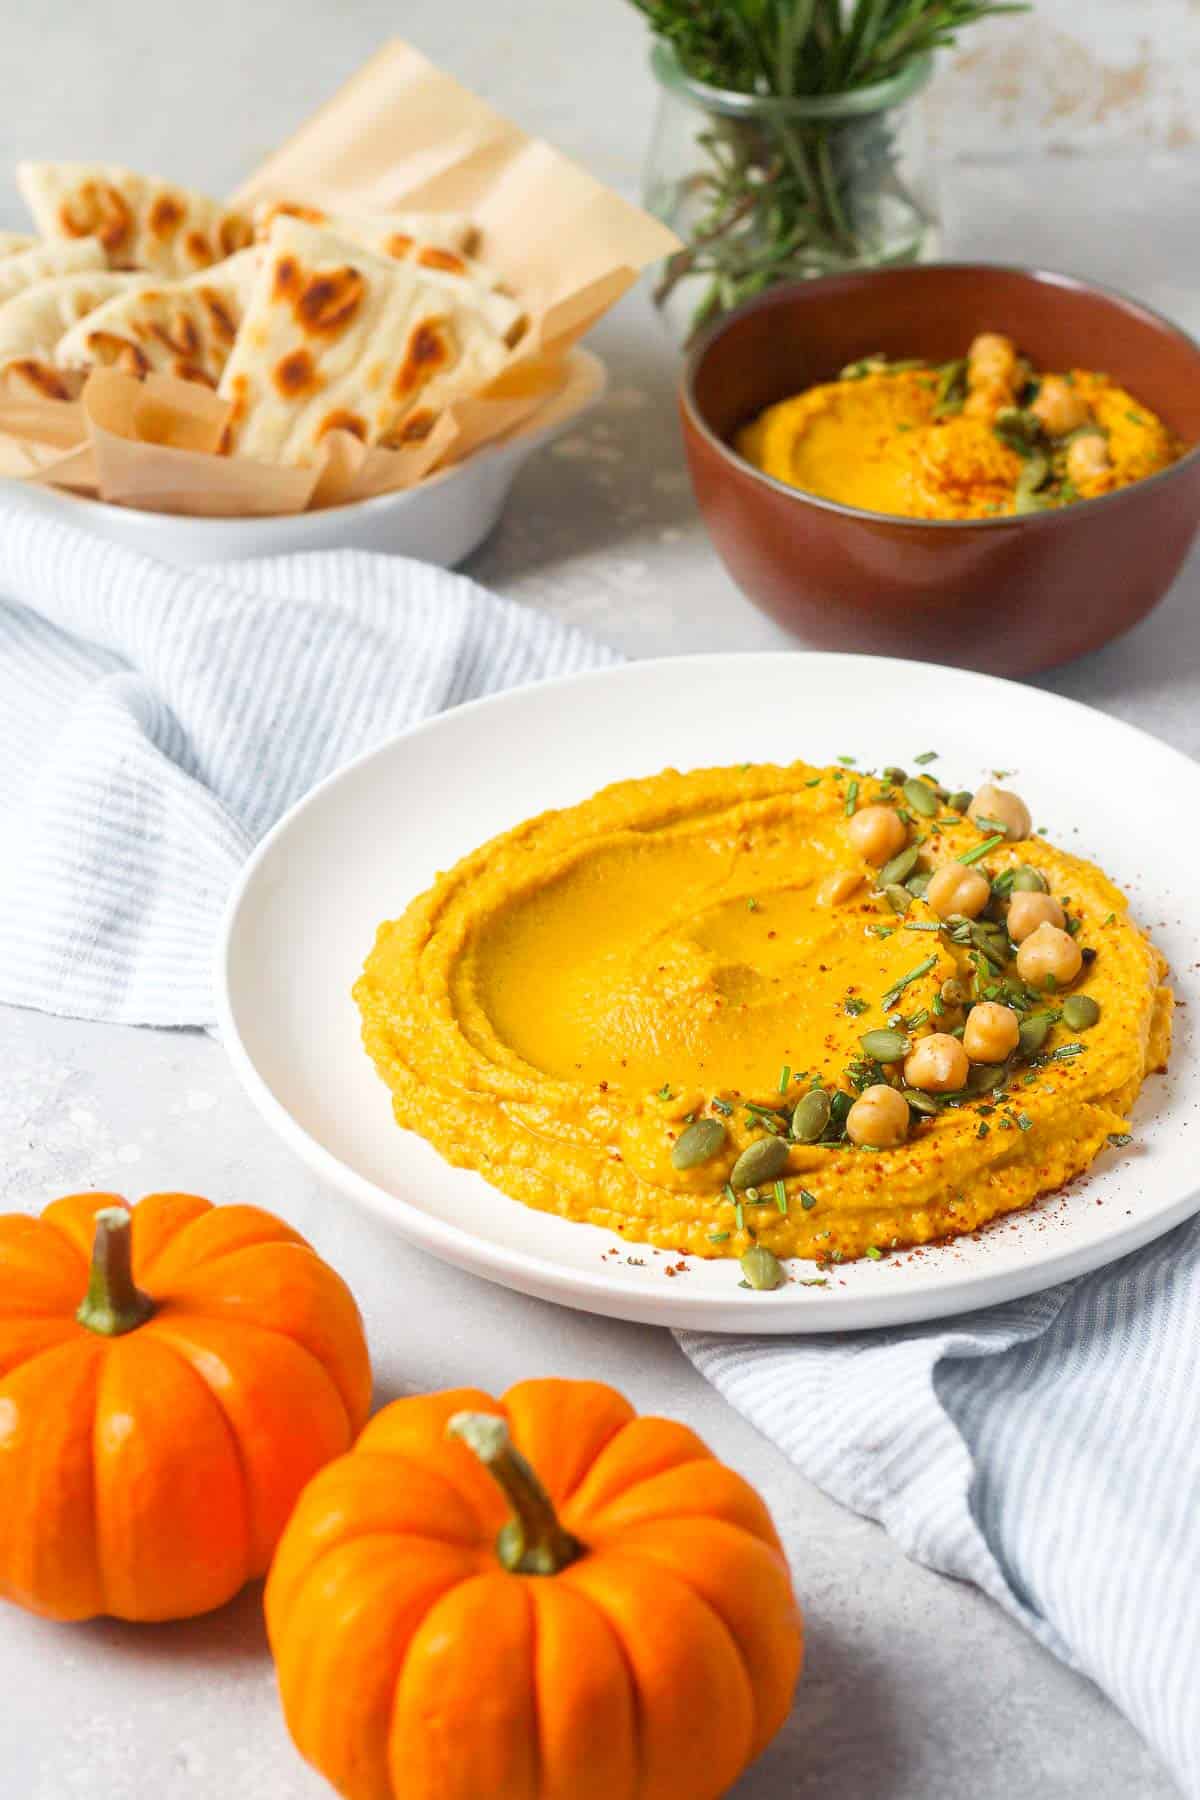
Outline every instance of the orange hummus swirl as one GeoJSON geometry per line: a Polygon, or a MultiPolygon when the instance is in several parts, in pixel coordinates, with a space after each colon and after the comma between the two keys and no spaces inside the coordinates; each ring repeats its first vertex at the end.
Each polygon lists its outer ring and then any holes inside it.
{"type": "Polygon", "coordinates": [[[879,803],[903,809],[903,793],[873,777],[800,763],[664,773],[608,787],[579,805],[532,819],[470,853],[379,931],[355,990],[366,1049],[391,1092],[396,1121],[522,1203],[673,1252],[736,1258],[757,1242],[780,1256],[836,1261],[972,1231],[1072,1179],[1128,1132],[1127,1113],[1147,1074],[1167,1059],[1171,999],[1160,955],[1129,915],[1125,898],[1098,868],[1037,838],[990,847],[978,826],[943,803],[936,818],[911,821],[924,871],[966,856],[992,880],[1031,864],[1068,908],[1088,961],[1075,989],[1095,1001],[1099,1020],[1082,1035],[1057,1018],[1037,1056],[1014,1069],[1002,1089],[946,1097],[895,1149],[791,1141],[787,1114],[813,1087],[847,1091],[868,1033],[898,1025],[915,1042],[938,1025],[945,983],[979,979],[971,944],[957,942],[919,895],[900,913],[856,848],[850,823],[857,809],[879,803]],[[783,1171],[759,1188],[729,1186],[737,1156],[767,1133],[782,1136],[783,1171]],[[676,1167],[675,1144],[697,1119],[720,1120],[721,1148],[697,1166],[676,1167]]]}

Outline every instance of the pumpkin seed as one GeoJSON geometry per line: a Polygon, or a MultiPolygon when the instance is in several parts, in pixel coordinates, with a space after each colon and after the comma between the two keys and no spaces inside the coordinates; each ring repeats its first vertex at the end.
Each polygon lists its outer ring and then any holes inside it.
{"type": "Polygon", "coordinates": [[[829,1122],[831,1107],[830,1097],[823,1089],[817,1088],[811,1090],[798,1101],[792,1115],[791,1134],[795,1141],[803,1143],[814,1143],[820,1139],[829,1122]]]}
{"type": "Polygon", "coordinates": [[[1022,457],[1029,457],[1036,452],[1040,433],[1040,425],[1036,417],[1017,408],[1003,408],[997,413],[993,422],[993,430],[998,439],[1022,457]]]}
{"type": "Polygon", "coordinates": [[[1014,511],[1019,515],[1047,509],[1049,502],[1039,491],[1045,483],[1050,471],[1049,461],[1044,452],[1035,448],[1028,453],[1014,490],[1014,511]]]}
{"type": "Polygon", "coordinates": [[[832,1094],[830,1104],[830,1131],[836,1136],[844,1135],[845,1121],[854,1103],[854,1098],[843,1090],[838,1089],[832,1094]]]}
{"type": "Polygon", "coordinates": [[[1019,1048],[1021,1053],[1027,1057],[1036,1055],[1044,1044],[1051,1028],[1052,1019],[1046,1013],[1034,1013],[1022,1021],[1019,1030],[1019,1048]]]}
{"type": "Polygon", "coordinates": [[[892,765],[884,768],[882,772],[883,779],[895,786],[902,787],[907,779],[907,772],[899,766],[892,765]]]}
{"type": "Polygon", "coordinates": [[[902,790],[906,800],[913,810],[924,817],[929,818],[935,817],[939,809],[938,795],[930,784],[917,778],[911,778],[903,784],[902,790]]]}
{"type": "Polygon", "coordinates": [[[1005,1064],[977,1065],[972,1068],[968,1080],[968,1088],[973,1093],[989,1092],[1001,1086],[1008,1079],[1009,1071],[1005,1064]]]}
{"type": "Polygon", "coordinates": [[[912,897],[907,888],[897,883],[892,883],[885,886],[883,891],[893,911],[899,914],[906,913],[910,906],[912,897]]]}
{"type": "Polygon", "coordinates": [[[915,898],[925,899],[932,877],[932,871],[924,870],[917,870],[904,884],[911,895],[915,898]]]}
{"type": "Polygon", "coordinates": [[[698,1167],[706,1163],[719,1153],[726,1141],[727,1135],[726,1126],[718,1119],[702,1118],[689,1125],[681,1134],[673,1146],[671,1159],[674,1169],[682,1171],[698,1167]]]}
{"type": "Polygon", "coordinates": [[[1011,885],[1013,892],[1048,892],[1048,882],[1038,869],[1023,865],[1013,870],[1011,885]]]}
{"type": "Polygon", "coordinates": [[[968,790],[961,790],[951,794],[948,798],[947,805],[954,812],[965,815],[973,799],[972,793],[968,790]]]}
{"type": "Polygon", "coordinates": [[[747,1286],[758,1291],[767,1291],[775,1289],[784,1284],[786,1276],[781,1263],[774,1253],[764,1246],[755,1244],[741,1257],[740,1264],[747,1286]]]}
{"type": "Polygon", "coordinates": [[[891,885],[904,883],[916,867],[919,856],[919,847],[910,845],[884,864],[877,878],[877,886],[884,891],[891,885]]]}
{"type": "Polygon", "coordinates": [[[965,359],[955,359],[940,366],[935,397],[934,418],[940,419],[962,411],[967,389],[967,367],[965,359]]]}
{"type": "Polygon", "coordinates": [[[738,1157],[731,1172],[730,1181],[735,1189],[745,1189],[752,1186],[762,1186],[772,1181],[786,1170],[789,1158],[787,1144],[783,1139],[769,1136],[752,1142],[738,1157]]]}
{"type": "Polygon", "coordinates": [[[898,1062],[906,1056],[911,1046],[911,1041],[902,1031],[880,1028],[868,1032],[859,1039],[865,1053],[882,1064],[898,1062]]]}
{"type": "Polygon", "coordinates": [[[930,1094],[918,1089],[906,1089],[903,1093],[903,1097],[911,1110],[919,1115],[928,1116],[936,1115],[939,1110],[937,1102],[930,1094]]]}
{"type": "Polygon", "coordinates": [[[1101,1013],[1100,1005],[1092,996],[1084,994],[1070,995],[1063,1003],[1062,1010],[1063,1021],[1073,1031],[1085,1031],[1091,1029],[1099,1020],[1101,1013]]]}

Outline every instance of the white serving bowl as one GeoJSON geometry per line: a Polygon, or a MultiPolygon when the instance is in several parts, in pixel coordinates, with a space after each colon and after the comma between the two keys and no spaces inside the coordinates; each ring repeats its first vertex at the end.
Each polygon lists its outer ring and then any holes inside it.
{"type": "Polygon", "coordinates": [[[152,512],[104,503],[58,489],[21,481],[7,482],[6,496],[80,526],[100,537],[165,562],[190,567],[224,561],[347,547],[396,554],[448,567],[458,564],[486,538],[498,521],[518,471],[534,452],[560,435],[600,398],[608,384],[605,364],[593,353],[577,347],[569,354],[569,378],[563,389],[511,438],[499,440],[413,488],[338,507],[273,517],[194,517],[152,512]]]}

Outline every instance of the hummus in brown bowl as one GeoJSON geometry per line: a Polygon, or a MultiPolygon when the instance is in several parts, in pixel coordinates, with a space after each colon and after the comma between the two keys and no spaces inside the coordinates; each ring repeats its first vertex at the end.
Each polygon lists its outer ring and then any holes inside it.
{"type": "Polygon", "coordinates": [[[1127,1113],[1147,1074],[1167,1061],[1172,1001],[1162,958],[1129,914],[1125,897],[1099,869],[1035,836],[1020,798],[995,788],[953,794],[925,774],[886,769],[880,776],[798,763],[664,773],[606,788],[580,805],[532,819],[472,852],[380,930],[355,989],[366,1049],[391,1091],[396,1121],[523,1203],[677,1253],[740,1258],[750,1249],[833,1262],[968,1232],[1057,1188],[1128,1138],[1127,1113]]]}

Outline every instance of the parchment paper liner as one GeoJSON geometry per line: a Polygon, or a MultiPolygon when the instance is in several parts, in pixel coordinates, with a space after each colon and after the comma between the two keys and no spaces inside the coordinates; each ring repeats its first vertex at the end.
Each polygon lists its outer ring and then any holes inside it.
{"type": "Polygon", "coordinates": [[[402,41],[388,43],[243,185],[234,199],[247,204],[266,198],[300,200],[343,212],[407,209],[468,211],[481,227],[478,252],[528,310],[529,326],[507,365],[488,387],[445,410],[427,440],[400,450],[368,449],[346,432],[329,433],[320,463],[300,470],[216,455],[227,404],[202,386],[158,374],[143,381],[110,369],[93,371],[76,402],[17,397],[0,382],[0,472],[146,510],[208,516],[265,516],[345,503],[413,485],[489,442],[536,427],[536,415],[565,384],[564,354],[632,283],[641,268],[680,247],[674,235],[543,142],[532,139],[402,41]]]}

